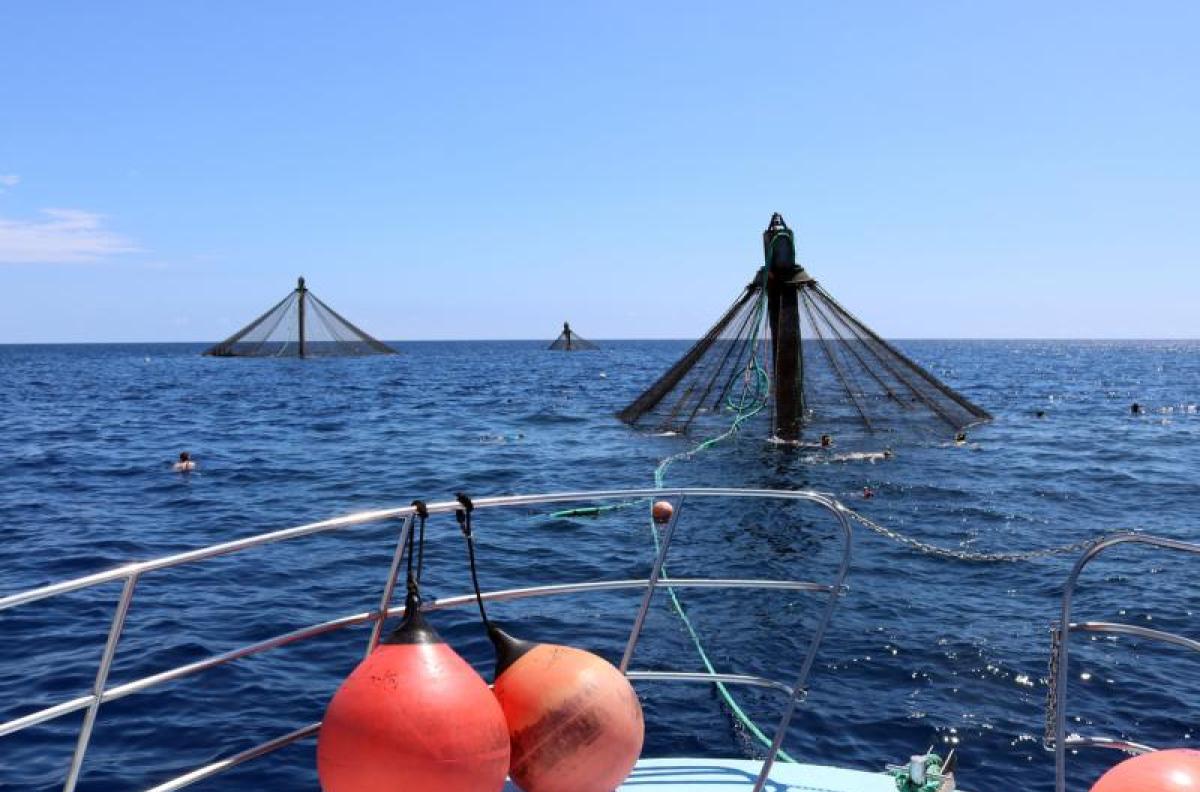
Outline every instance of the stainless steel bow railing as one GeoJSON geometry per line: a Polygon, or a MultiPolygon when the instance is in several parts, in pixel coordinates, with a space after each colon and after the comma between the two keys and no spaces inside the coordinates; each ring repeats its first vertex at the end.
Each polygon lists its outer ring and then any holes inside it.
{"type": "Polygon", "coordinates": [[[1079,578],[1085,567],[1104,551],[1120,545],[1139,544],[1169,550],[1200,555],[1200,544],[1141,534],[1123,533],[1105,538],[1092,546],[1077,560],[1065,584],[1060,621],[1053,627],[1051,683],[1047,698],[1047,741],[1055,752],[1056,792],[1066,792],[1066,760],[1068,749],[1090,747],[1117,749],[1130,753],[1144,753],[1157,750],[1151,746],[1124,740],[1100,736],[1066,735],[1066,701],[1068,680],[1069,638],[1072,633],[1096,633],[1132,636],[1200,651],[1200,642],[1177,634],[1119,622],[1071,622],[1073,599],[1079,578]]]}
{"type": "MultiPolygon", "coordinates": [[[[846,509],[834,499],[816,492],[717,488],[685,488],[594,491],[475,499],[475,509],[524,507],[564,503],[595,503],[652,498],[674,500],[675,513],[661,531],[659,549],[650,574],[646,579],[604,580],[484,592],[483,599],[495,602],[602,591],[644,589],[619,668],[631,681],[671,681],[751,685],[782,692],[788,697],[753,792],[760,792],[766,783],[793,714],[806,693],[807,681],[849,569],[852,533],[846,509]],[[795,682],[790,683],[742,674],[633,670],[629,667],[656,589],[743,588],[801,591],[827,595],[795,682]],[[835,516],[842,539],[838,570],[829,583],[781,579],[667,578],[664,569],[677,524],[688,499],[724,497],[805,501],[819,505],[835,516]]],[[[271,532],[151,560],[126,564],[111,570],[0,597],[0,611],[115,581],[124,582],[90,692],[0,724],[0,738],[81,710],[85,712],[63,786],[64,792],[75,792],[100,705],[231,662],[348,627],[372,623],[366,652],[372,651],[379,640],[385,619],[403,614],[403,607],[391,605],[400,565],[412,533],[414,506],[359,513],[271,532]],[[138,581],[147,574],[272,544],[390,520],[402,522],[391,565],[377,609],[327,621],[111,687],[108,678],[138,581]]],[[[318,733],[320,722],[298,728],[264,743],[194,769],[149,788],[146,792],[173,792],[318,733]]],[[[423,610],[440,610],[474,604],[473,593],[434,600],[423,605],[423,610]]],[[[429,515],[450,513],[461,507],[457,500],[428,504],[429,515]]]]}

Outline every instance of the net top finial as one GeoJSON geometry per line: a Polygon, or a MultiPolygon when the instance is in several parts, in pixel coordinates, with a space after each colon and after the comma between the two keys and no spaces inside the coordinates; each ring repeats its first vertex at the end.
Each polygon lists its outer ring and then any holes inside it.
{"type": "Polygon", "coordinates": [[[302,292],[306,291],[305,278],[302,276],[298,276],[297,291],[302,292]]]}
{"type": "Polygon", "coordinates": [[[774,276],[782,282],[790,279],[797,269],[796,255],[793,234],[780,213],[774,212],[769,225],[762,234],[765,263],[774,276]]]}

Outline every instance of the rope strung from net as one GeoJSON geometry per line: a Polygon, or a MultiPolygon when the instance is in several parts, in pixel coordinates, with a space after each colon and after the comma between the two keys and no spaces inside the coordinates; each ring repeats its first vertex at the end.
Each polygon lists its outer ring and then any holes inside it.
{"type": "MultiPolygon", "coordinates": [[[[675,462],[689,459],[733,436],[745,422],[765,408],[769,402],[770,388],[769,377],[758,357],[759,343],[767,292],[764,286],[760,293],[750,344],[751,355],[741,393],[736,402],[730,395],[725,405],[735,413],[732,423],[725,432],[705,440],[691,448],[664,458],[654,471],[655,488],[664,489],[667,472],[675,462]]],[[[1016,562],[1080,551],[1092,545],[1096,538],[1063,546],[1020,553],[984,553],[944,548],[917,540],[883,526],[852,510],[846,509],[848,516],[870,530],[914,550],[931,556],[971,562],[1016,562]]],[[[673,609],[683,624],[706,671],[712,675],[717,672],[675,589],[669,585],[666,590],[673,609]]],[[[716,686],[720,697],[733,716],[745,729],[765,746],[770,748],[772,741],[741,707],[726,686],[718,682],[716,686]]],[[[650,526],[656,552],[660,549],[659,535],[652,518],[650,526]]],[[[781,748],[777,758],[794,764],[797,760],[781,748]]],[[[665,565],[660,574],[663,581],[669,580],[665,565]]],[[[633,504],[619,504],[604,510],[624,507],[633,504]]]]}
{"type": "MultiPolygon", "coordinates": [[[[760,356],[768,296],[767,282],[769,267],[764,267],[755,305],[737,333],[740,337],[743,328],[752,328],[745,348],[750,356],[743,369],[739,354],[725,392],[719,393],[718,402],[734,416],[725,430],[686,449],[663,458],[654,470],[654,487],[664,490],[667,473],[676,462],[689,459],[735,435],[744,423],[760,413],[769,405],[771,396],[770,378],[760,356]],[[741,367],[742,388],[736,395],[728,389],[741,367]]],[[[1025,552],[1007,553],[986,553],[940,547],[887,528],[852,510],[844,509],[847,516],[873,532],[917,552],[934,557],[977,563],[1019,562],[1081,551],[1091,546],[1097,538],[1066,545],[1025,552]]],[[[670,584],[665,564],[659,571],[673,609],[683,624],[706,671],[712,675],[717,672],[675,589],[670,584]]],[[[769,749],[773,742],[736,701],[725,684],[718,681],[715,685],[721,699],[734,718],[750,734],[769,749]]],[[[593,516],[647,502],[641,499],[620,503],[562,510],[550,514],[552,518],[593,516]]],[[[650,524],[656,555],[662,548],[656,524],[651,516],[650,524]]],[[[919,398],[925,399],[924,394],[903,377],[898,378],[919,398]]],[[[822,309],[820,315],[839,339],[845,341],[822,309]]],[[[711,382],[691,413],[693,417],[711,390],[711,382]]],[[[796,763],[796,759],[780,748],[778,756],[782,761],[796,763]]],[[[880,353],[855,333],[868,352],[878,358],[880,353]]],[[[729,319],[741,307],[736,304],[717,327],[729,319]]],[[[831,363],[839,375],[844,375],[831,353],[831,363]]],[[[843,384],[854,399],[854,390],[843,376],[843,384]]],[[[878,380],[880,375],[864,363],[863,367],[878,380]]],[[[892,389],[879,380],[888,396],[894,398],[892,389]]],[[[836,310],[841,307],[820,291],[836,310]]],[[[915,369],[915,365],[898,353],[894,353],[915,369]]],[[[861,364],[862,359],[857,350],[852,350],[861,364]]],[[[869,429],[871,424],[863,413],[863,418],[869,429]]],[[[870,333],[872,339],[882,344],[881,340],[870,333]]],[[[770,247],[765,256],[770,263],[770,247]]],[[[855,398],[855,406],[864,412],[855,398]]],[[[729,355],[727,351],[720,367],[729,355]]]]}
{"type": "MultiPolygon", "coordinates": [[[[654,470],[655,489],[664,489],[666,472],[674,463],[691,457],[733,436],[743,424],[767,406],[770,392],[769,378],[758,357],[758,341],[763,323],[767,294],[765,284],[759,295],[750,346],[751,352],[739,397],[736,402],[729,396],[725,405],[736,413],[730,426],[725,432],[701,442],[692,448],[664,458],[654,470]]],[[[717,672],[675,589],[667,585],[666,591],[673,608],[686,630],[706,671],[712,675],[717,672]]],[[[724,683],[716,682],[716,686],[719,696],[736,720],[752,735],[768,748],[772,745],[772,741],[740,706],[724,683]]],[[[661,547],[656,525],[651,517],[651,529],[656,555],[661,547]]],[[[776,756],[783,761],[794,763],[798,761],[781,748],[776,756]]],[[[669,581],[665,563],[660,572],[660,581],[669,581]]]]}

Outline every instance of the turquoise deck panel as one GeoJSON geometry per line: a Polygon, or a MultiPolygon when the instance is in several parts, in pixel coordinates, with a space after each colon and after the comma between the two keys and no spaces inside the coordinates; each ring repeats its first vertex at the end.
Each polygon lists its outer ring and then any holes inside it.
{"type": "MultiPolygon", "coordinates": [[[[747,792],[752,789],[761,765],[759,761],[727,759],[660,758],[640,760],[631,775],[619,788],[618,792],[747,792]]],[[[805,764],[778,763],[772,768],[771,781],[763,788],[768,792],[896,792],[895,782],[888,775],[805,764]]],[[[511,782],[505,788],[505,792],[519,792],[511,782]]]]}

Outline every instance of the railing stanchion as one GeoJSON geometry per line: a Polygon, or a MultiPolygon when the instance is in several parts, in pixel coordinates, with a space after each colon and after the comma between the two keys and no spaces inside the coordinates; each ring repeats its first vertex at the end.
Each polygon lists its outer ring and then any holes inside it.
{"type": "Polygon", "coordinates": [[[372,626],[371,633],[366,652],[368,656],[376,647],[380,639],[396,583],[397,576],[405,549],[410,539],[413,518],[411,514],[404,518],[388,577],[385,583],[381,597],[377,618],[372,626]]]}
{"type": "Polygon", "coordinates": [[[1076,560],[1064,585],[1059,625],[1052,641],[1052,678],[1047,702],[1048,714],[1047,733],[1053,728],[1055,761],[1055,792],[1065,792],[1068,748],[1095,747],[1114,748],[1133,753],[1147,753],[1158,749],[1151,746],[1106,737],[1068,736],[1066,706],[1068,682],[1069,644],[1071,635],[1077,631],[1115,635],[1131,635],[1152,641],[1163,642],[1200,652],[1200,642],[1180,635],[1123,623],[1095,622],[1074,623],[1071,619],[1074,595],[1082,572],[1089,563],[1109,548],[1125,544],[1137,544],[1200,555],[1200,544],[1143,534],[1127,532],[1110,535],[1095,542],[1076,560]]]}
{"type": "Polygon", "coordinates": [[[92,700],[85,713],[78,737],[77,743],[63,788],[63,792],[74,792],[82,767],[83,760],[88,746],[104,691],[138,578],[136,574],[127,577],[110,628],[109,634],[101,658],[92,689],[92,700]]]}
{"type": "MultiPolygon", "coordinates": [[[[685,499],[681,494],[664,529],[660,548],[650,575],[645,592],[629,636],[625,650],[619,665],[619,670],[623,673],[627,671],[643,628],[653,596],[662,573],[676,524],[683,509],[685,499]]],[[[651,531],[658,531],[652,520],[651,531]]]]}

